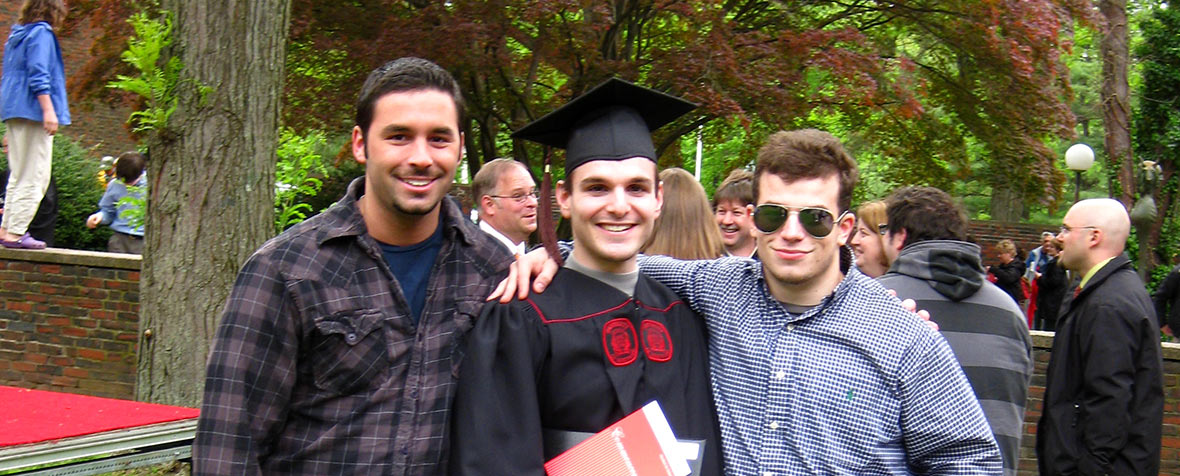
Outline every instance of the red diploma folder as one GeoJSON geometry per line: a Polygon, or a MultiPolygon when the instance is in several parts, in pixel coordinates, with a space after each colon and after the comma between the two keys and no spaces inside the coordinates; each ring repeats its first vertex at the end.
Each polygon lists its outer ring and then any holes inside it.
{"type": "Polygon", "coordinates": [[[667,420],[657,402],[653,401],[645,406],[549,461],[544,465],[549,476],[687,476],[690,470],[682,449],[680,448],[667,420]]]}

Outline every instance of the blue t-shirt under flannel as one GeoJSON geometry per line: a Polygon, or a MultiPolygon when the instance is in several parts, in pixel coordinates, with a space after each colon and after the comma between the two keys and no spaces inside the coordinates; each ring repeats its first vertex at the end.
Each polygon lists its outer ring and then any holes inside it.
{"type": "Polygon", "coordinates": [[[442,245],[443,239],[441,223],[432,235],[422,242],[407,246],[396,246],[378,242],[384,258],[400,287],[410,307],[410,315],[415,325],[419,322],[425,303],[430,272],[442,245]]]}

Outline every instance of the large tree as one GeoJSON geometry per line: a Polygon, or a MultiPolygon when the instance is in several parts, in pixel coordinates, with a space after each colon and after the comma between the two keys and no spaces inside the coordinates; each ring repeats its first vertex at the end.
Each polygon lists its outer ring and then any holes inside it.
{"type": "Polygon", "coordinates": [[[1138,107],[1135,116],[1135,144],[1138,157],[1156,162],[1162,168],[1162,178],[1152,192],[1159,211],[1150,227],[1139,229],[1140,243],[1139,253],[1141,271],[1148,274],[1155,265],[1169,263],[1177,249],[1176,229],[1180,224],[1173,212],[1176,208],[1180,190],[1180,177],[1177,173],[1180,162],[1180,35],[1180,9],[1155,7],[1142,26],[1143,40],[1135,51],[1141,63],[1142,73],[1138,107]]]}
{"type": "Polygon", "coordinates": [[[149,172],[150,204],[141,283],[140,328],[137,399],[195,407],[201,400],[205,361],[220,312],[238,269],[249,255],[273,234],[273,188],[290,0],[162,0],[161,7],[175,15],[173,52],[185,67],[177,90],[178,106],[165,127],[154,130],[148,139],[150,158],[149,172]]]}

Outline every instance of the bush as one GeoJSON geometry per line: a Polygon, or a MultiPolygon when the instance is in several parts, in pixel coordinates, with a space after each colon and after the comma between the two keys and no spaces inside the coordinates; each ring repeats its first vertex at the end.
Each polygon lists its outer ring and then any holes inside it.
{"type": "Polygon", "coordinates": [[[100,161],[89,156],[86,150],[68,138],[59,133],[54,139],[53,162],[53,176],[57,182],[59,211],[55,231],[55,247],[97,251],[106,251],[108,240],[112,232],[109,227],[101,226],[93,230],[86,228],[85,223],[88,216],[98,210],[98,204],[105,190],[102,183],[98,181],[98,175],[102,167],[100,161]]]}
{"type": "MultiPolygon", "coordinates": [[[[111,232],[107,226],[92,230],[85,228],[85,219],[96,210],[104,190],[97,178],[101,165],[100,161],[90,158],[85,149],[65,135],[60,133],[54,137],[52,160],[52,174],[57,186],[58,215],[54,230],[54,247],[98,251],[104,251],[111,232]]],[[[8,170],[7,157],[3,155],[0,159],[0,169],[8,170]]],[[[0,124],[0,134],[4,134],[4,128],[0,124]]]]}

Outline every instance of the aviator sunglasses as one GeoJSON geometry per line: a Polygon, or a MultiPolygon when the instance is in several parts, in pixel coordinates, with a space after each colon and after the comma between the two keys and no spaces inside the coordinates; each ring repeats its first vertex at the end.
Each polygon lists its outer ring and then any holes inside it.
{"type": "Polygon", "coordinates": [[[753,214],[753,221],[756,228],[761,232],[767,234],[773,233],[780,229],[787,221],[792,210],[797,212],[799,221],[804,230],[814,238],[821,239],[828,236],[834,230],[835,216],[827,209],[809,207],[793,208],[775,204],[763,204],[756,207],[753,214]]]}

